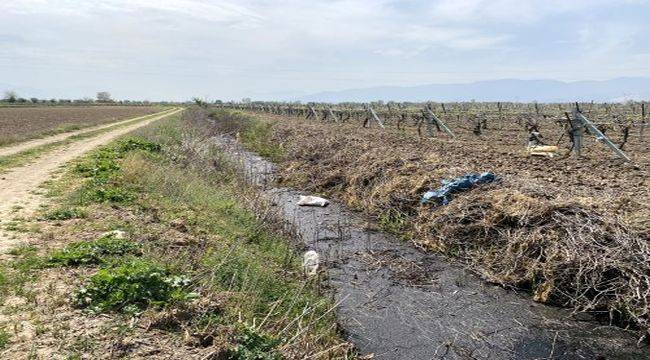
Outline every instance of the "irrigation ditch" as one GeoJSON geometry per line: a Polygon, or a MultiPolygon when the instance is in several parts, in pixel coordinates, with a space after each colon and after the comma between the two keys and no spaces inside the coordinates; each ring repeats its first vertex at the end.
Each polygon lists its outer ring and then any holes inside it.
{"type": "Polygon", "coordinates": [[[246,150],[231,135],[221,134],[210,139],[222,150],[224,155],[238,170],[241,176],[259,192],[260,197],[273,210],[277,220],[297,236],[305,249],[317,251],[320,255],[322,271],[319,278],[334,297],[338,319],[348,338],[362,354],[373,354],[373,359],[634,359],[647,357],[647,349],[638,347],[634,333],[598,322],[587,314],[573,315],[570,311],[533,302],[528,296],[487,283],[462,267],[451,263],[442,256],[422,251],[368,225],[367,219],[335,202],[326,208],[301,207],[297,204],[301,191],[274,186],[275,168],[274,164],[246,150]]]}

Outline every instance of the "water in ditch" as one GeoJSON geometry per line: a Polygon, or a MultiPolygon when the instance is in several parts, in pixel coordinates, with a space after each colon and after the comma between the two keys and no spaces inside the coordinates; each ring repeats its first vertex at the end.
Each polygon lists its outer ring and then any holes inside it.
{"type": "Polygon", "coordinates": [[[373,354],[375,359],[650,359],[650,349],[637,347],[634,334],[612,326],[605,326],[587,317],[578,319],[567,311],[533,302],[528,296],[488,284],[459,266],[438,255],[424,252],[388,234],[372,229],[362,217],[335,203],[325,208],[297,207],[300,192],[290,189],[273,187],[274,165],[256,155],[246,151],[230,136],[218,136],[212,139],[240,170],[245,178],[259,189],[260,194],[276,210],[280,219],[291,226],[307,248],[319,252],[323,268],[322,280],[334,294],[339,322],[346,333],[362,354],[373,354]]]}

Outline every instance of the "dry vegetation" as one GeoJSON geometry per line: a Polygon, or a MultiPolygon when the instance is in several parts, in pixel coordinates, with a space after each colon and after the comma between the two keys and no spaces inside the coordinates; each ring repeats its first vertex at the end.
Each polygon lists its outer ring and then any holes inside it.
{"type": "MultiPolygon", "coordinates": [[[[635,161],[626,165],[593,139],[587,139],[583,158],[561,156],[554,159],[528,157],[524,151],[528,133],[522,129],[521,119],[492,121],[480,135],[474,134],[472,122],[462,118],[446,120],[458,137],[455,141],[436,131],[434,139],[418,135],[416,125],[399,130],[395,127],[363,129],[360,122],[324,123],[315,118],[310,121],[299,118],[265,114],[256,116],[267,125],[250,127],[239,136],[253,150],[271,153],[280,164],[281,183],[340,199],[350,206],[374,217],[384,228],[411,240],[420,246],[462,260],[487,280],[507,286],[529,289],[536,300],[600,314],[618,324],[641,328],[644,334],[650,324],[650,270],[648,166],[650,162],[648,148],[635,131],[626,148],[635,161]],[[443,180],[482,171],[495,172],[503,180],[457,195],[448,206],[421,205],[419,201],[424,191],[437,188],[443,180]]],[[[541,127],[542,133],[554,141],[562,136],[563,128],[549,122],[541,127]]],[[[565,136],[560,146],[570,146],[565,136]]]]}
{"type": "Polygon", "coordinates": [[[0,146],[24,140],[63,132],[76,130],[85,127],[113,122],[119,120],[150,114],[160,110],[158,107],[146,106],[63,106],[57,107],[36,106],[32,107],[0,107],[0,146]]]}

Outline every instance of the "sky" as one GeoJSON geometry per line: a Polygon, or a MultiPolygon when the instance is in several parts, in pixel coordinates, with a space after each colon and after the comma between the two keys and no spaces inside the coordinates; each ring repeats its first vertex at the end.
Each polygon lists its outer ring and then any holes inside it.
{"type": "Polygon", "coordinates": [[[109,91],[116,99],[159,100],[185,100],[196,97],[212,100],[238,100],[246,97],[262,100],[284,100],[322,91],[390,85],[407,86],[434,83],[461,83],[501,78],[574,80],[600,80],[629,76],[650,76],[650,0],[414,0],[410,1],[370,0],[238,0],[0,0],[0,91],[14,89],[22,96],[65,98],[94,97],[97,91],[109,91]]]}

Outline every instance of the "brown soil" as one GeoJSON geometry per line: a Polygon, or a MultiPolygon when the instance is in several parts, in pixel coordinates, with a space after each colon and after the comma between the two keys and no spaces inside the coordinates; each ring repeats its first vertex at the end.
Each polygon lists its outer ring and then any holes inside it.
{"type": "Polygon", "coordinates": [[[69,106],[44,107],[16,107],[0,108],[0,146],[16,142],[60,132],[65,129],[73,130],[85,127],[103,124],[153,113],[161,109],[157,107],[145,106],[69,106]]]}

